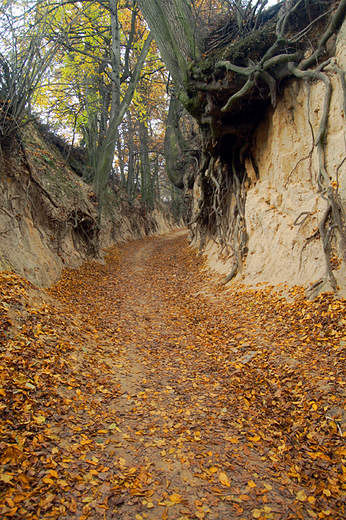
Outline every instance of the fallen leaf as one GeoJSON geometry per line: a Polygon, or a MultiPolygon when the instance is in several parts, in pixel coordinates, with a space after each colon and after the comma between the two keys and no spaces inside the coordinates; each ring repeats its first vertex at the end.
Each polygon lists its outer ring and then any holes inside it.
{"type": "Polygon", "coordinates": [[[220,482],[225,486],[230,487],[230,483],[227,474],[223,472],[221,472],[219,476],[220,482]]]}
{"type": "Polygon", "coordinates": [[[181,495],[177,494],[173,494],[169,496],[169,500],[174,504],[177,504],[181,503],[182,498],[181,495]]]}
{"type": "Polygon", "coordinates": [[[307,496],[304,490],[299,490],[296,494],[296,498],[300,501],[305,501],[307,500],[307,496]]]}

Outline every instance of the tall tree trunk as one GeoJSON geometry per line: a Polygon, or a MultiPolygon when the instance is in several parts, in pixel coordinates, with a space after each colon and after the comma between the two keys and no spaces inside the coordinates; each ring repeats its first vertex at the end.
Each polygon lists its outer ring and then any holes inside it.
{"type": "Polygon", "coordinates": [[[97,154],[97,160],[94,181],[96,195],[101,196],[101,195],[109,178],[113,162],[118,132],[118,128],[123,119],[125,113],[131,103],[136,86],[139,80],[141,71],[154,36],[150,33],[145,41],[131,77],[127,90],[123,98],[121,100],[120,90],[121,56],[118,13],[118,0],[109,0],[111,18],[112,38],[112,68],[111,72],[112,88],[112,96],[108,128],[102,143],[99,143],[99,148],[97,154]]]}
{"type": "Polygon", "coordinates": [[[125,187],[126,183],[124,167],[124,153],[122,149],[120,138],[118,136],[117,143],[117,153],[119,162],[120,176],[120,187],[123,188],[125,187]]]}
{"type": "Polygon", "coordinates": [[[142,199],[148,209],[152,209],[154,205],[153,184],[150,170],[149,147],[149,137],[147,124],[144,122],[140,122],[140,155],[141,163],[142,199]]]}
{"type": "Polygon", "coordinates": [[[154,198],[155,201],[160,201],[160,191],[159,172],[159,154],[157,154],[154,160],[153,175],[154,198]]]}
{"type": "Polygon", "coordinates": [[[155,40],[160,50],[161,54],[177,88],[182,88],[186,85],[188,78],[189,63],[199,57],[201,53],[201,44],[191,6],[190,0],[138,0],[138,4],[151,29],[154,34],[155,40]]]}
{"type": "Polygon", "coordinates": [[[127,125],[126,142],[128,150],[128,162],[127,169],[128,167],[126,186],[126,192],[131,199],[134,195],[136,190],[135,183],[135,157],[134,136],[134,132],[133,125],[130,112],[128,110],[127,115],[127,125]]]}

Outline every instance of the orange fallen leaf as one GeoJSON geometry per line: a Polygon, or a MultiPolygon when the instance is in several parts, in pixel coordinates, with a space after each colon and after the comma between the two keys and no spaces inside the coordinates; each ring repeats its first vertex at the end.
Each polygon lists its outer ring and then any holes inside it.
{"type": "Polygon", "coordinates": [[[53,484],[55,483],[53,479],[52,481],[52,479],[48,477],[44,477],[43,479],[42,477],[42,481],[47,484],[53,484]]]}
{"type": "Polygon", "coordinates": [[[177,504],[181,503],[182,498],[181,495],[177,494],[173,494],[169,496],[169,499],[172,503],[177,504]]]}
{"type": "Polygon", "coordinates": [[[296,498],[300,501],[305,501],[307,500],[307,496],[304,490],[299,490],[296,494],[296,498]]]}
{"type": "Polygon", "coordinates": [[[220,482],[225,486],[230,487],[230,483],[227,474],[223,472],[221,472],[219,476],[220,482]]]}

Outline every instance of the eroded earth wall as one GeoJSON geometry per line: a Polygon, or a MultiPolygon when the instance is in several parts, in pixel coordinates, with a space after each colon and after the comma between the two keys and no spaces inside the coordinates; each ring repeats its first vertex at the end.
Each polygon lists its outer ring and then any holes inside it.
{"type": "MultiPolygon", "coordinates": [[[[248,237],[248,252],[243,270],[236,279],[243,278],[246,283],[258,283],[265,282],[275,285],[281,283],[307,285],[325,276],[326,269],[323,248],[318,231],[318,226],[327,204],[317,187],[318,159],[317,149],[313,144],[318,132],[323,109],[325,87],[323,83],[315,81],[308,84],[303,81],[291,80],[282,89],[275,109],[270,108],[256,131],[253,141],[252,156],[246,163],[247,174],[250,180],[246,198],[246,221],[248,237]]],[[[325,149],[326,168],[334,187],[338,189],[344,207],[346,207],[346,162],[343,162],[346,154],[344,95],[340,78],[335,66],[346,71],[346,25],[345,22],[337,38],[335,57],[327,68],[333,89],[325,149]]],[[[339,239],[333,245],[332,267],[341,294],[345,295],[346,270],[339,239]]],[[[216,265],[215,248],[210,246],[209,251],[212,265],[216,265]]]]}
{"type": "Polygon", "coordinates": [[[83,261],[93,258],[101,261],[104,248],[120,241],[168,231],[174,225],[167,212],[157,209],[147,215],[138,200],[131,201],[110,191],[104,203],[100,227],[98,208],[92,186],[85,183],[67,166],[56,148],[43,140],[35,126],[29,125],[23,129],[22,141],[14,141],[11,149],[0,154],[0,271],[9,270],[17,273],[38,286],[45,287],[57,281],[64,267],[78,267],[83,261]]]}

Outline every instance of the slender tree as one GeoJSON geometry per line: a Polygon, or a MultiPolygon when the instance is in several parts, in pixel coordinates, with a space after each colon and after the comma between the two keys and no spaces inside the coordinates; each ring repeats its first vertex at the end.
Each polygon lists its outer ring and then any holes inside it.
{"type": "Polygon", "coordinates": [[[62,39],[64,53],[51,69],[55,80],[43,88],[37,102],[42,106],[48,98],[53,98],[60,111],[64,111],[70,99],[78,99],[81,109],[78,118],[78,126],[83,135],[89,153],[92,176],[97,195],[102,198],[102,194],[111,173],[118,137],[118,129],[131,102],[152,42],[152,36],[140,17],[136,1],[109,0],[108,2],[66,2],[57,10],[59,25],[51,24],[51,40],[62,39]],[[53,96],[47,95],[51,91],[53,96]]]}
{"type": "Polygon", "coordinates": [[[0,6],[0,101],[1,105],[0,116],[0,146],[4,148],[11,142],[20,127],[27,122],[31,103],[35,92],[50,66],[61,44],[61,39],[57,38],[53,43],[49,38],[49,29],[52,18],[51,10],[44,0],[33,3],[22,0],[9,0],[0,6]]]}

